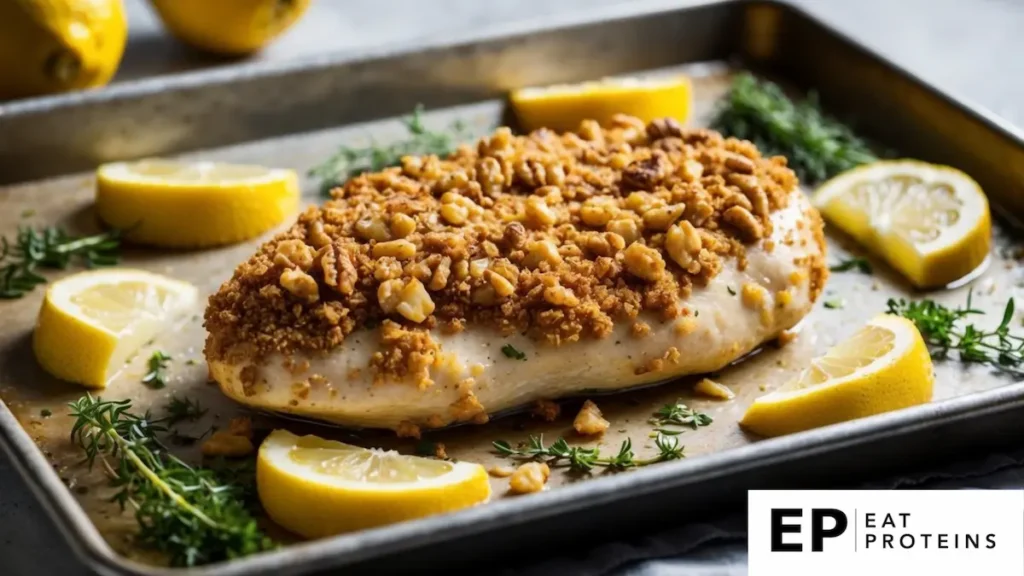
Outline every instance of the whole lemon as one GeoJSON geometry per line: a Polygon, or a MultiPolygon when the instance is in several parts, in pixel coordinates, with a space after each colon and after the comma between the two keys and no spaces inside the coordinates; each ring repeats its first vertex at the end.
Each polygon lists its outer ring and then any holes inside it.
{"type": "Polygon", "coordinates": [[[309,6],[310,0],[150,0],[165,26],[180,40],[196,48],[224,55],[244,55],[260,49],[296,22],[309,6]]]}
{"type": "Polygon", "coordinates": [[[122,0],[0,0],[0,99],[13,99],[105,85],[113,77],[121,60],[127,39],[127,24],[122,0]]]}

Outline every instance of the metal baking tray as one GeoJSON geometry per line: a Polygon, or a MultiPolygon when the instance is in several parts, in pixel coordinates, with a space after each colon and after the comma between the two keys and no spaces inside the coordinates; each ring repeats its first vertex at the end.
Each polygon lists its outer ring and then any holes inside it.
{"type": "MultiPolygon", "coordinates": [[[[395,137],[396,117],[420,102],[433,111],[427,122],[439,124],[461,117],[483,132],[503,118],[503,95],[511,88],[655,71],[685,71],[694,77],[696,124],[705,121],[735,70],[748,68],[802,91],[816,89],[827,110],[854,123],[860,132],[908,156],[955,165],[976,177],[1002,215],[1021,214],[1024,203],[1024,136],[984,110],[942,92],[794,8],[779,2],[636,3],[454,38],[276,64],[254,64],[128,83],[98,91],[0,104],[0,185],[0,231],[12,231],[24,206],[67,224],[89,225],[90,171],[101,162],[157,155],[263,162],[305,170],[339,143],[395,137]]],[[[720,375],[740,392],[738,402],[718,407],[691,397],[686,381],[599,400],[616,429],[662,400],[680,396],[717,416],[717,424],[683,436],[691,458],[618,474],[603,474],[528,497],[497,500],[475,509],[287,547],[270,553],[188,571],[200,575],[294,574],[344,567],[346,573],[386,573],[497,564],[510,569],[506,553],[528,545],[532,559],[569,542],[599,542],[742,507],[748,488],[845,486],[864,478],[1015,443],[1024,430],[1024,385],[955,363],[940,363],[935,403],[777,439],[752,442],[733,425],[748,400],[761,393],[756,382],[778,386],[806,359],[852,331],[866,316],[882,311],[887,296],[913,294],[883,267],[872,277],[836,274],[828,287],[848,300],[845,311],[814,310],[796,342],[780,350],[767,350],[720,375]]],[[[95,511],[64,484],[67,421],[36,418],[40,406],[57,406],[82,392],[48,379],[30,360],[29,336],[40,289],[22,301],[0,303],[0,442],[88,568],[103,574],[175,574],[121,554],[119,531],[100,531],[95,511]]],[[[250,244],[193,255],[128,252],[127,263],[183,276],[212,290],[254,247],[250,244]]],[[[1015,223],[1004,217],[987,271],[973,282],[977,306],[995,311],[1020,281],[1009,248],[1015,243],[1015,223]]],[[[500,436],[514,441],[534,432],[563,433],[566,424],[532,424],[524,432],[506,418],[485,426],[441,433],[458,457],[489,458],[481,445],[500,436]]],[[[136,384],[109,392],[145,403],[157,399],[136,384]]],[[[948,303],[962,303],[966,288],[928,295],[948,303]]],[[[831,236],[831,249],[843,251],[844,239],[831,236]]],[[[199,369],[178,379],[203,380],[199,369]]],[[[303,182],[313,202],[315,184],[303,182]]],[[[619,438],[611,433],[606,445],[616,446],[619,438]]],[[[195,324],[182,333],[202,334],[195,324]]]]}

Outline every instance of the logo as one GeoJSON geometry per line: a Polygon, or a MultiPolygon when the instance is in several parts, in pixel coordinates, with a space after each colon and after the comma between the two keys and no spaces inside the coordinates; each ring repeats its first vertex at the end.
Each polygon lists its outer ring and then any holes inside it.
{"type": "Polygon", "coordinates": [[[981,574],[988,576],[1024,576],[1024,491],[963,490],[959,491],[750,491],[748,516],[749,576],[846,576],[905,576],[909,574],[926,573],[930,576],[981,574]]]}
{"type": "MultiPolygon", "coordinates": [[[[848,525],[848,519],[845,513],[840,510],[831,508],[822,509],[816,508],[810,510],[811,524],[810,530],[811,536],[811,550],[815,552],[822,552],[824,539],[837,537],[845,533],[848,525]],[[825,519],[832,519],[832,528],[825,529],[825,519]]],[[[803,515],[803,510],[799,508],[772,508],[771,513],[771,551],[776,552],[801,552],[805,549],[800,542],[792,543],[783,542],[783,533],[801,533],[801,527],[800,523],[786,523],[785,519],[801,519],[803,515]]]]}

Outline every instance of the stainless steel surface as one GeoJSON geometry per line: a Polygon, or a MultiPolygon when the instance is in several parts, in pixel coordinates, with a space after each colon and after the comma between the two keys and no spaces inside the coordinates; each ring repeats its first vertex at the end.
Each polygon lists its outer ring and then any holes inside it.
{"type": "MultiPolygon", "coordinates": [[[[761,479],[787,480],[782,464],[799,459],[806,463],[820,457],[836,458],[837,452],[827,450],[847,449],[852,460],[855,447],[871,447],[870,453],[877,458],[891,454],[877,442],[899,437],[910,438],[928,428],[928,436],[948,433],[955,425],[964,425],[958,440],[989,438],[1011,432],[1010,421],[993,415],[1019,408],[1022,388],[1015,385],[981,395],[960,398],[867,422],[855,423],[803,437],[770,442],[674,465],[668,465],[627,476],[609,478],[539,496],[518,506],[505,502],[451,518],[450,523],[436,519],[387,529],[387,534],[375,533],[313,545],[261,559],[246,560],[229,568],[230,572],[258,566],[262,571],[278,568],[294,554],[319,565],[326,565],[334,555],[349,552],[352,560],[379,551],[376,546],[399,537],[405,545],[428,544],[432,535],[444,528],[447,536],[479,534],[507,527],[522,535],[525,521],[545,518],[554,523],[553,515],[581,512],[577,498],[586,497],[589,505],[607,504],[621,510],[627,482],[631,499],[656,491],[693,489],[695,495],[701,483],[718,477],[722,489],[704,493],[720,498],[726,490],[736,490],[739,479],[751,480],[750,471],[765,465],[761,479]]],[[[970,144],[979,147],[977,157],[965,156],[989,173],[992,183],[1021,184],[1005,166],[983,164],[984,153],[1009,141],[1019,146],[1019,139],[1010,131],[1001,131],[993,123],[969,114],[961,114],[927,90],[921,91],[913,83],[905,84],[917,100],[935,108],[945,118],[951,115],[967,132],[979,134],[970,144]]],[[[827,76],[821,87],[827,98],[831,90],[834,104],[856,113],[861,90],[879,87],[868,74],[852,85],[829,85],[827,76]],[[845,93],[848,102],[835,97],[845,93]]],[[[812,26],[798,23],[778,49],[791,55],[806,56],[806,42],[822,40],[812,26]]],[[[881,74],[881,80],[904,82],[902,74],[891,75],[855,50],[842,53],[842,61],[854,69],[881,74]]],[[[942,146],[922,146],[924,139],[908,142],[911,152],[918,150],[926,157],[939,157],[946,152],[942,146]]],[[[930,121],[936,117],[906,117],[900,119],[901,127],[922,131],[921,120],[930,121]]],[[[56,477],[47,469],[31,470],[33,478],[56,477]]],[[[650,505],[638,503],[629,515],[632,519],[650,505]]],[[[808,70],[821,72],[813,58],[807,58],[808,70]]],[[[41,487],[68,494],[59,483],[41,487]]],[[[544,81],[562,80],[557,71],[551,71],[544,81]]],[[[591,63],[587,77],[604,74],[591,63]]],[[[660,58],[666,54],[660,52],[643,58],[660,58]]],[[[837,471],[850,463],[836,462],[837,471]]],[[[701,59],[725,56],[717,52],[701,59]]],[[[881,123],[873,127],[876,131],[887,128],[881,123]]],[[[857,117],[879,117],[861,112],[857,117]]],[[[467,92],[472,100],[478,92],[467,92]]],[[[0,425],[10,425],[5,419],[0,425]]]]}

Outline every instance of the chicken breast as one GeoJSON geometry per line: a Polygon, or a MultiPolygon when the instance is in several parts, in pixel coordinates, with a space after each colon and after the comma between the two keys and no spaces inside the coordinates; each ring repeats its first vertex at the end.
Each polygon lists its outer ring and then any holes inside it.
{"type": "Polygon", "coordinates": [[[633,117],[619,117],[607,128],[585,121],[577,132],[558,135],[545,130],[517,138],[505,128],[444,160],[432,156],[403,158],[403,166],[351,179],[322,207],[306,211],[291,229],[267,243],[211,298],[206,317],[209,371],[224,393],[243,404],[352,426],[391,428],[403,435],[460,422],[483,423],[495,412],[591,390],[618,390],[721,369],[797,323],[809,312],[827,277],[821,218],[804,197],[783,158],[762,158],[753,145],[704,130],[685,130],[669,119],[644,124],[633,117]]]}

